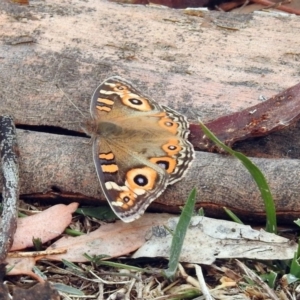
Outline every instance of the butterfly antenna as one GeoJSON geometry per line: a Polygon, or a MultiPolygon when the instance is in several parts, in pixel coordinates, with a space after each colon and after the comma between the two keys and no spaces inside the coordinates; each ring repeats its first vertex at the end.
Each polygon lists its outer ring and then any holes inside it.
{"type": "Polygon", "coordinates": [[[83,117],[86,117],[78,107],[70,98],[71,97],[68,97],[66,93],[60,88],[58,84],[56,84],[56,86],[63,94],[68,100],[76,109],[83,117]]]}

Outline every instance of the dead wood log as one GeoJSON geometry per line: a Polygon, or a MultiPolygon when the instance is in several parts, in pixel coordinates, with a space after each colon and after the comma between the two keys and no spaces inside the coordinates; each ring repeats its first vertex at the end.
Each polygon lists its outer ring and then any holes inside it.
{"type": "MultiPolygon", "coordinates": [[[[21,197],[31,198],[37,194],[40,199],[46,199],[50,201],[78,201],[97,205],[106,202],[100,188],[93,163],[89,139],[85,138],[18,130],[17,131],[20,153],[20,189],[21,197]]],[[[184,205],[187,196],[193,187],[197,187],[197,208],[203,207],[208,216],[224,216],[223,205],[236,212],[243,219],[258,221],[264,219],[264,207],[258,190],[250,175],[238,161],[230,156],[201,152],[197,152],[195,162],[185,178],[178,183],[167,188],[163,195],[151,205],[152,210],[170,212],[180,212],[180,207],[184,205]]],[[[300,175],[299,160],[254,158],[254,162],[261,168],[269,183],[276,205],[280,221],[291,222],[300,215],[300,186],[298,182],[300,175]]]]}
{"type": "MultiPolygon", "coordinates": [[[[138,87],[161,103],[176,109],[194,121],[199,115],[204,122],[255,104],[261,99],[270,97],[298,82],[300,40],[298,36],[300,22],[289,16],[276,16],[269,14],[258,14],[244,15],[207,12],[200,17],[189,15],[181,10],[166,10],[155,7],[131,6],[104,1],[85,2],[73,0],[71,4],[53,0],[50,5],[40,2],[31,6],[21,7],[5,1],[0,2],[0,115],[12,114],[17,124],[32,130],[57,132],[57,128],[79,131],[82,118],[66,98],[66,94],[87,117],[91,94],[100,81],[111,75],[120,75],[134,82],[138,87]]],[[[21,194],[37,194],[57,199],[62,195],[78,199],[78,193],[96,203],[103,199],[95,172],[87,139],[63,135],[18,130],[21,164],[21,194]]],[[[199,188],[197,205],[205,207],[208,214],[215,215],[221,211],[221,206],[225,205],[246,217],[255,218],[263,214],[263,207],[258,194],[250,178],[232,158],[199,152],[193,168],[185,180],[170,188],[151,206],[156,209],[178,212],[189,191],[195,185],[199,188]]],[[[257,159],[258,164],[262,167],[271,185],[279,214],[287,221],[297,216],[299,211],[297,182],[299,161],[284,159],[257,159]]]]}
{"type": "Polygon", "coordinates": [[[42,2],[29,6],[18,6],[7,1],[0,1],[0,115],[8,114],[14,116],[16,124],[60,127],[78,131],[81,117],[66,98],[65,94],[77,105],[80,110],[88,115],[90,96],[97,85],[108,76],[119,75],[134,82],[138,87],[161,103],[176,109],[195,121],[199,115],[204,122],[258,103],[259,99],[268,98],[299,82],[297,75],[300,65],[299,55],[300,43],[298,35],[300,25],[297,19],[290,17],[256,14],[243,15],[208,12],[199,17],[189,15],[181,10],[168,10],[152,7],[122,5],[106,1],[88,2],[83,6],[81,1],[74,1],[70,4],[55,0],[49,5],[42,2]],[[57,85],[64,91],[64,95],[57,85]]]}

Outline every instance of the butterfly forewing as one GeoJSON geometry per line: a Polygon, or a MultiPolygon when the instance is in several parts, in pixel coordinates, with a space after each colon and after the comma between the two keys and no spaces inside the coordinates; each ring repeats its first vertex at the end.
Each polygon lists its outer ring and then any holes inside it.
{"type": "Polygon", "coordinates": [[[185,117],[172,109],[160,105],[134,88],[131,83],[119,77],[111,77],[104,81],[94,92],[91,104],[91,115],[95,125],[93,153],[97,172],[103,192],[115,213],[125,222],[129,222],[141,216],[150,203],[156,199],[166,188],[168,184],[174,183],[184,176],[194,157],[194,151],[192,145],[188,142],[189,126],[185,117]]]}

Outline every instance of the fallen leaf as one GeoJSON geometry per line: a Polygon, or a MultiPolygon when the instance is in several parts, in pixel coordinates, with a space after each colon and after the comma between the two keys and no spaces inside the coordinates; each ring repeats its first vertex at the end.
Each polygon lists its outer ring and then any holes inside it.
{"type": "Polygon", "coordinates": [[[127,254],[139,248],[145,243],[147,232],[154,226],[163,225],[173,215],[167,214],[149,214],[142,215],[144,216],[139,219],[130,223],[125,223],[121,221],[102,225],[100,228],[88,234],[76,237],[71,237],[69,236],[63,237],[48,248],[47,250],[63,248],[69,249],[67,253],[58,255],[52,255],[46,256],[47,259],[56,260],[60,260],[64,259],[73,262],[84,262],[88,260],[83,255],[86,253],[91,256],[96,255],[107,255],[110,257],[116,257],[127,254]]]}
{"type": "Polygon", "coordinates": [[[25,257],[27,258],[21,257],[23,258],[7,258],[6,261],[7,264],[6,269],[10,271],[5,275],[27,275],[37,280],[38,281],[43,282],[44,280],[33,272],[32,269],[35,265],[35,258],[31,257],[25,257]]]}
{"type": "Polygon", "coordinates": [[[40,238],[43,244],[44,243],[60,235],[71,222],[72,218],[72,213],[78,208],[78,203],[72,203],[68,205],[60,204],[53,206],[42,212],[28,217],[23,218],[19,218],[17,224],[17,229],[14,238],[14,242],[10,251],[14,251],[27,248],[33,246],[32,238],[40,238]]]}
{"type": "Polygon", "coordinates": [[[46,283],[39,283],[28,289],[15,288],[13,300],[25,300],[23,299],[30,300],[34,300],[38,299],[43,300],[41,299],[53,300],[57,300],[61,299],[58,292],[53,288],[49,282],[44,282],[46,283]]]}
{"type": "MultiPolygon", "coordinates": [[[[274,234],[268,233],[263,230],[258,231],[253,229],[247,225],[243,225],[229,221],[219,220],[200,216],[192,218],[183,246],[180,257],[180,261],[184,262],[204,264],[212,264],[217,258],[221,259],[230,258],[244,258],[264,260],[281,260],[292,259],[297,248],[297,244],[287,239],[274,234]]],[[[160,257],[169,258],[171,241],[173,236],[161,226],[160,230],[153,230],[153,235],[138,251],[134,253],[133,258],[146,257],[160,257]]],[[[174,231],[178,221],[178,218],[173,218],[168,221],[167,227],[174,231]]]]}

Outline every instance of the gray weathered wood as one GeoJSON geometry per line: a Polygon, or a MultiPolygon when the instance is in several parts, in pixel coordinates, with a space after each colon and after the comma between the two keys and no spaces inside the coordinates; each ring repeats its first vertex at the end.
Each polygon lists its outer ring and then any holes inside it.
{"type": "MultiPolygon", "coordinates": [[[[57,133],[57,127],[79,131],[84,119],[67,99],[68,96],[87,117],[91,94],[100,81],[111,75],[120,75],[134,82],[138,87],[161,103],[166,104],[187,115],[190,120],[196,120],[198,115],[205,121],[250,106],[299,82],[300,19],[287,15],[260,13],[245,15],[205,12],[202,17],[190,16],[183,11],[154,7],[122,5],[105,1],[84,1],[75,0],[70,3],[53,0],[51,1],[33,1],[30,6],[20,6],[4,1],[0,2],[0,114],[12,114],[19,125],[37,125],[39,130],[50,130],[41,125],[52,126],[57,133]]],[[[85,139],[61,135],[52,135],[40,132],[19,132],[20,146],[22,194],[41,193],[51,191],[53,198],[58,191],[75,193],[79,192],[88,197],[102,198],[92,162],[89,145],[83,143],[85,139]]],[[[261,203],[248,175],[242,176],[242,172],[230,158],[212,154],[198,153],[196,161],[187,179],[170,188],[156,203],[155,207],[169,211],[178,211],[178,205],[182,204],[192,186],[198,186],[198,204],[205,206],[214,214],[223,205],[242,211],[246,203],[249,210],[262,214],[263,209],[261,203]]],[[[281,160],[258,160],[269,179],[280,209],[284,216],[295,216],[299,212],[297,184],[299,161],[281,160]]]]}
{"type": "Polygon", "coordinates": [[[3,204],[2,217],[0,221],[0,264],[4,263],[8,252],[13,244],[14,236],[17,226],[17,205],[19,198],[19,167],[17,153],[18,152],[17,147],[16,131],[13,120],[10,116],[0,116],[0,142],[1,164],[3,191],[2,189],[3,204]]]}
{"type": "MultiPolygon", "coordinates": [[[[33,132],[17,130],[20,153],[20,194],[44,194],[43,198],[58,199],[64,195],[74,201],[78,199],[88,199],[95,205],[105,202],[100,187],[93,163],[89,139],[76,137],[65,136],[63,143],[60,135],[33,132]]],[[[256,221],[263,219],[264,207],[258,190],[252,178],[239,161],[229,156],[202,152],[197,152],[195,161],[187,175],[183,180],[169,187],[158,200],[151,207],[161,211],[174,212],[178,213],[185,202],[187,196],[193,187],[197,187],[197,207],[204,207],[208,215],[222,215],[223,205],[237,212],[240,217],[256,221]]],[[[300,207],[299,203],[300,187],[298,182],[300,177],[300,160],[252,158],[254,162],[261,168],[269,183],[277,208],[279,216],[286,221],[291,221],[300,214],[300,207]]]]}

